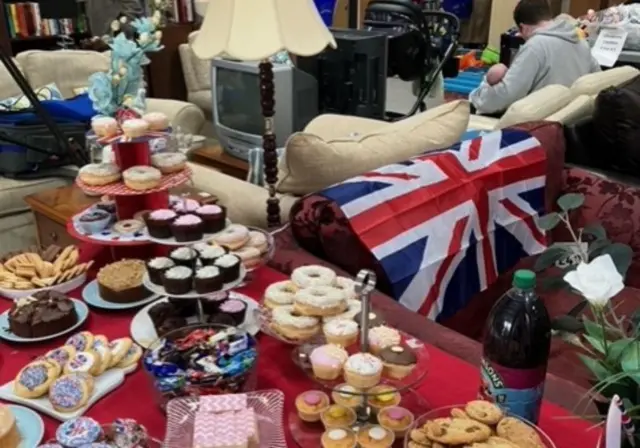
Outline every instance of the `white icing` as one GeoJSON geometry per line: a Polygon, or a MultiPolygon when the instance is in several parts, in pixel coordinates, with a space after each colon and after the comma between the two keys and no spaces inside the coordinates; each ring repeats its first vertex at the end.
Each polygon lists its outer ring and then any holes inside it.
{"type": "Polygon", "coordinates": [[[182,266],[177,266],[170,269],[165,272],[165,277],[169,279],[184,279],[188,278],[193,274],[192,270],[186,267],[182,266]]]}
{"type": "Polygon", "coordinates": [[[128,119],[122,123],[122,128],[125,132],[133,130],[147,130],[149,126],[148,122],[142,119],[135,118],[133,119],[128,119]]]}
{"type": "Polygon", "coordinates": [[[184,154],[176,152],[170,152],[168,153],[160,153],[152,155],[151,160],[153,165],[163,167],[168,167],[177,165],[186,162],[186,157],[184,154]]]}
{"type": "Polygon", "coordinates": [[[201,243],[197,243],[191,246],[193,249],[199,252],[201,252],[207,248],[212,246],[210,246],[208,243],[199,242],[201,243]]]}
{"type": "Polygon", "coordinates": [[[384,428],[377,426],[370,428],[368,432],[368,433],[370,437],[374,440],[379,441],[384,440],[387,436],[387,432],[384,428]]]}
{"type": "Polygon", "coordinates": [[[392,348],[391,346],[391,351],[395,353],[402,353],[404,352],[404,348],[400,346],[393,346],[392,348]]]}
{"type": "Polygon", "coordinates": [[[297,316],[291,315],[295,307],[288,305],[278,307],[273,311],[272,318],[275,323],[280,325],[291,326],[296,328],[305,329],[312,327],[319,324],[319,319],[311,316],[297,316]]]}
{"type": "Polygon", "coordinates": [[[296,268],[291,275],[291,280],[298,286],[302,288],[318,285],[327,286],[333,284],[336,278],[336,275],[334,271],[323,266],[315,265],[309,265],[296,268]]]}
{"type": "Polygon", "coordinates": [[[345,385],[339,388],[339,394],[342,398],[349,399],[354,397],[354,395],[357,391],[355,387],[349,385],[345,385]]]}
{"type": "Polygon", "coordinates": [[[101,126],[112,125],[117,125],[117,121],[115,118],[103,116],[99,116],[101,117],[96,117],[92,118],[91,123],[93,125],[101,126]]]}
{"type": "Polygon", "coordinates": [[[323,328],[324,332],[330,335],[343,336],[347,336],[355,334],[358,332],[358,324],[352,320],[336,319],[325,323],[323,328]]]}
{"type": "Polygon", "coordinates": [[[211,278],[216,277],[221,274],[218,268],[214,266],[206,266],[202,268],[201,268],[196,271],[196,277],[199,278],[211,278]]]}
{"type": "Polygon", "coordinates": [[[343,291],[347,300],[354,300],[357,296],[355,290],[355,282],[351,279],[346,277],[338,276],[335,280],[335,286],[343,291]]]}
{"type": "Polygon", "coordinates": [[[236,256],[231,254],[226,254],[222,256],[218,258],[217,258],[214,264],[217,266],[224,267],[231,267],[240,263],[240,259],[236,256]]]}
{"type": "Polygon", "coordinates": [[[129,168],[123,172],[123,176],[128,179],[133,180],[138,180],[142,181],[151,180],[157,180],[161,178],[162,174],[158,169],[150,166],[140,165],[129,168]]]}
{"type": "Polygon", "coordinates": [[[362,306],[361,301],[353,299],[351,300],[347,300],[347,304],[348,310],[340,314],[333,316],[328,316],[323,319],[325,322],[329,322],[333,320],[341,319],[353,320],[358,313],[360,313],[362,306]]]}
{"type": "Polygon", "coordinates": [[[80,168],[79,173],[84,174],[94,175],[101,176],[114,175],[119,173],[120,171],[117,165],[109,163],[103,163],[101,164],[89,164],[84,166],[80,168]]]}
{"type": "Polygon", "coordinates": [[[401,336],[399,332],[392,328],[382,325],[377,327],[370,329],[368,333],[369,342],[383,348],[391,346],[400,344],[401,340],[401,336]]]}
{"type": "Polygon", "coordinates": [[[348,434],[345,430],[341,429],[333,429],[327,434],[328,438],[334,441],[338,441],[343,440],[348,436],[348,434]]]}
{"type": "Polygon", "coordinates": [[[188,247],[181,247],[174,250],[170,253],[171,257],[181,260],[190,260],[196,257],[198,253],[194,250],[188,247]]]}
{"type": "Polygon", "coordinates": [[[155,269],[164,269],[169,268],[174,266],[175,264],[170,258],[164,257],[156,257],[149,261],[149,266],[155,269]]]}
{"type": "Polygon", "coordinates": [[[210,259],[220,257],[226,254],[226,253],[225,249],[219,246],[211,246],[207,245],[207,247],[202,249],[200,253],[202,257],[210,259]]]}
{"type": "Polygon", "coordinates": [[[292,304],[295,296],[296,287],[292,282],[288,281],[281,281],[269,285],[265,291],[265,298],[272,302],[276,304],[283,305],[287,305],[292,304]]]}
{"type": "Polygon", "coordinates": [[[317,286],[313,286],[299,290],[295,296],[295,301],[312,306],[323,308],[328,308],[337,306],[344,302],[344,294],[339,290],[330,286],[317,286]]]}
{"type": "Polygon", "coordinates": [[[382,369],[382,362],[376,357],[367,353],[358,353],[350,356],[345,365],[346,368],[358,374],[368,376],[378,374],[382,369]]]}

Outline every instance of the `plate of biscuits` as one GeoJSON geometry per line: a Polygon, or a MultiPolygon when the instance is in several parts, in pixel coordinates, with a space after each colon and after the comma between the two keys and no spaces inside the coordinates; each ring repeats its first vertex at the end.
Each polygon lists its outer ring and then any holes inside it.
{"type": "Polygon", "coordinates": [[[76,245],[70,245],[63,248],[54,244],[45,248],[31,247],[27,251],[5,255],[0,263],[0,296],[13,299],[29,296],[43,289],[51,289],[61,292],[68,292],[82,285],[86,279],[86,273],[94,262],[78,263],[79,251],[76,245]]]}

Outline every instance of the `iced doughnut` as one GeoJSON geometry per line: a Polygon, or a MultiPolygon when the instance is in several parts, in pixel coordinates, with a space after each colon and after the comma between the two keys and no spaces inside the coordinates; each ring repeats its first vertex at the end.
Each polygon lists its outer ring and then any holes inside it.
{"type": "Polygon", "coordinates": [[[143,136],[146,134],[149,128],[149,123],[145,120],[135,118],[137,119],[129,119],[123,122],[121,127],[123,132],[127,137],[131,138],[135,138],[143,136]]]}
{"type": "Polygon", "coordinates": [[[218,245],[224,246],[231,250],[234,250],[243,246],[249,239],[249,230],[245,226],[238,224],[231,224],[217,234],[213,239],[218,245]]]}
{"type": "Polygon", "coordinates": [[[271,284],[267,288],[264,295],[265,299],[264,305],[273,309],[281,306],[294,304],[293,303],[296,293],[298,289],[294,283],[290,281],[282,281],[271,284]]]}
{"type": "Polygon", "coordinates": [[[166,130],[169,126],[169,120],[165,114],[160,112],[151,112],[143,115],[142,118],[148,125],[150,130],[157,131],[162,131],[166,130]]]}
{"type": "Polygon", "coordinates": [[[301,289],[295,294],[294,301],[295,310],[302,315],[313,316],[329,316],[338,314],[343,312],[348,308],[342,291],[331,286],[319,285],[301,289]]]}
{"type": "Polygon", "coordinates": [[[255,247],[262,253],[267,252],[268,248],[268,243],[267,236],[263,232],[257,231],[249,231],[249,241],[247,242],[247,246],[255,247]]]}
{"type": "Polygon", "coordinates": [[[297,315],[293,306],[289,305],[277,307],[273,312],[272,317],[272,329],[286,338],[296,340],[307,340],[319,333],[321,328],[319,319],[315,317],[297,315]]]}
{"type": "Polygon", "coordinates": [[[345,299],[349,300],[353,300],[357,298],[357,295],[355,291],[355,283],[352,279],[345,277],[339,276],[335,278],[334,287],[342,290],[345,295],[345,299]]]}
{"type": "Polygon", "coordinates": [[[328,322],[335,319],[344,319],[351,320],[355,319],[356,315],[361,312],[362,306],[361,301],[354,299],[347,299],[347,310],[340,314],[333,316],[328,316],[323,318],[323,322],[328,322]]]}
{"type": "Polygon", "coordinates": [[[140,165],[129,168],[123,172],[123,177],[125,185],[132,190],[142,191],[152,189],[158,186],[160,183],[162,175],[159,169],[149,166],[140,165]]]}
{"type": "Polygon", "coordinates": [[[119,131],[119,127],[116,119],[111,117],[102,116],[100,117],[96,117],[91,120],[91,125],[92,129],[97,136],[102,138],[107,137],[115,136],[119,131]]]}
{"type": "Polygon", "coordinates": [[[323,266],[315,265],[309,265],[296,268],[291,275],[291,279],[298,287],[303,288],[314,286],[328,286],[334,284],[336,277],[336,275],[334,271],[323,266]]]}
{"type": "Polygon", "coordinates": [[[167,174],[177,172],[183,170],[185,166],[186,162],[186,157],[184,154],[177,152],[168,152],[162,153],[155,154],[151,156],[151,161],[152,165],[160,170],[163,174],[167,174]]]}
{"type": "Polygon", "coordinates": [[[240,258],[245,268],[249,269],[254,267],[261,263],[261,252],[256,247],[245,246],[231,252],[240,258]]]}
{"type": "Polygon", "coordinates": [[[117,165],[108,163],[104,163],[100,164],[88,164],[79,169],[79,177],[86,185],[97,186],[107,185],[118,181],[121,177],[120,170],[117,165]]]}

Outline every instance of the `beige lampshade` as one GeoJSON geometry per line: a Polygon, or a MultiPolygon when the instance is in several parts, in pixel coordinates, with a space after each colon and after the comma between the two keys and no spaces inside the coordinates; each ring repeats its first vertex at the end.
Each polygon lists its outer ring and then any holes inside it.
{"type": "Polygon", "coordinates": [[[245,61],[258,61],[269,57],[284,49],[293,55],[310,56],[322,52],[327,46],[336,47],[335,41],[331,33],[324,23],[312,0],[196,0],[196,13],[206,16],[196,38],[192,44],[192,48],[197,57],[204,59],[211,59],[217,56],[223,56],[245,61]]]}

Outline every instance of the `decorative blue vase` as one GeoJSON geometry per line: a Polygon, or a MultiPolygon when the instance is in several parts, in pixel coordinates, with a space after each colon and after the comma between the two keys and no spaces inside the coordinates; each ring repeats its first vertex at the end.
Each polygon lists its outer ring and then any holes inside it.
{"type": "Polygon", "coordinates": [[[336,0],[314,0],[316,6],[326,26],[328,27],[332,26],[334,10],[336,5],[336,0]]]}

